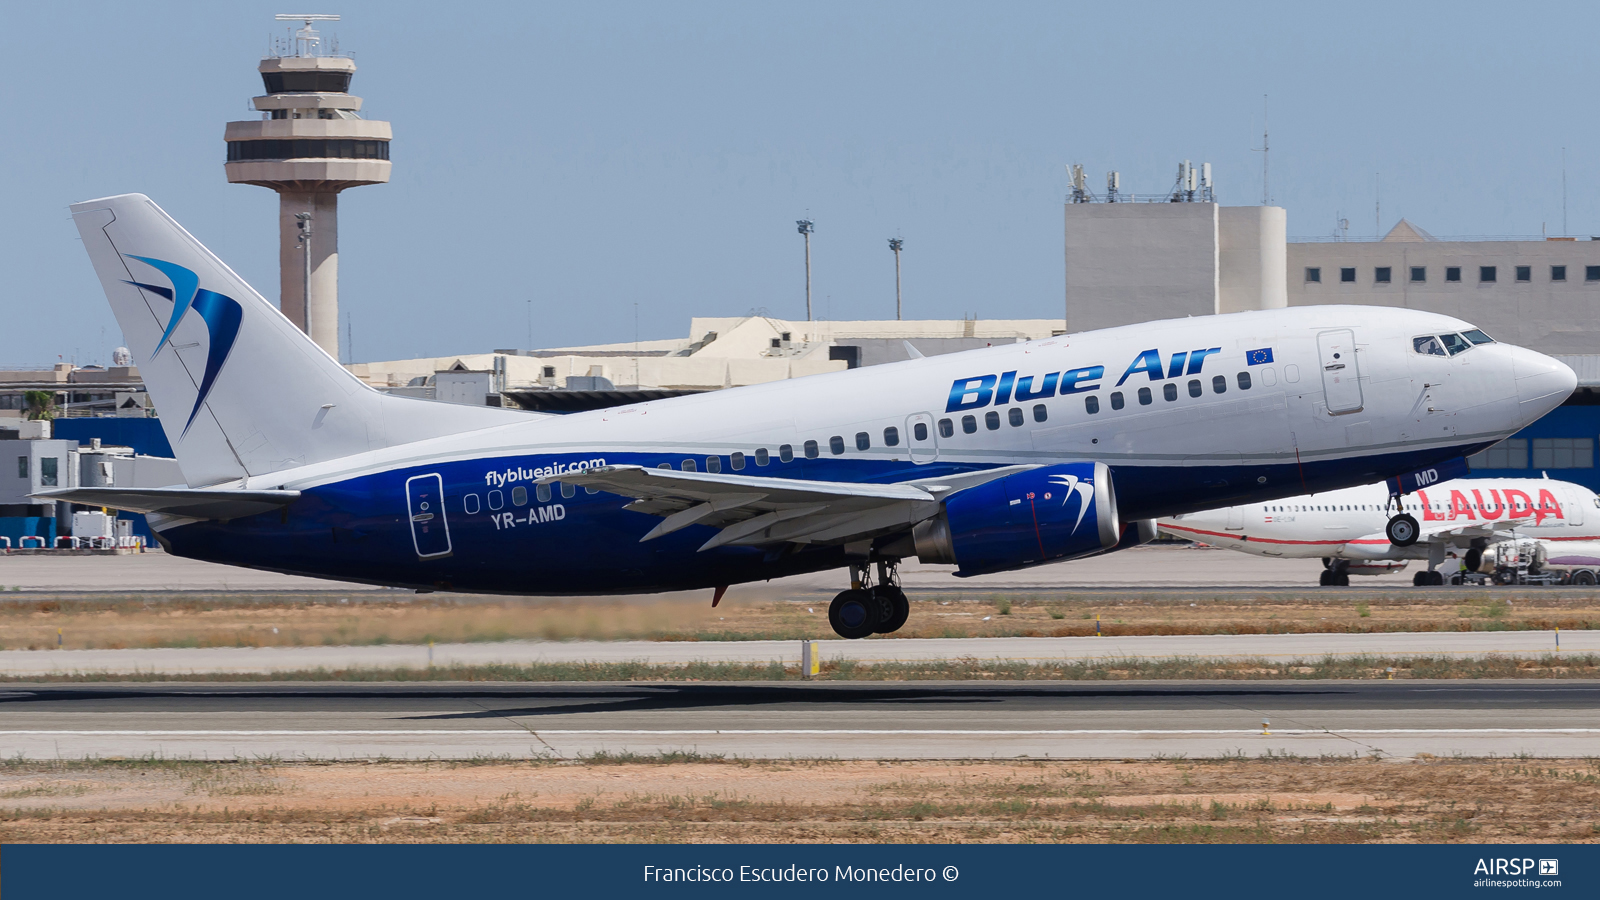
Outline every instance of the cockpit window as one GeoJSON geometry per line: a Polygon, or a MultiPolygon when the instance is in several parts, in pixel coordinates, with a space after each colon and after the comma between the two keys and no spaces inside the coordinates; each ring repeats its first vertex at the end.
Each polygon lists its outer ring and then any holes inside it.
{"type": "Polygon", "coordinates": [[[1444,356],[1448,355],[1437,338],[1433,336],[1423,336],[1412,339],[1415,352],[1426,355],[1444,356]]]}
{"type": "Polygon", "coordinates": [[[1493,339],[1481,330],[1475,329],[1463,332],[1463,336],[1474,345],[1493,343],[1493,339]]]}
{"type": "Polygon", "coordinates": [[[1469,349],[1473,346],[1462,335],[1450,333],[1442,335],[1441,338],[1447,350],[1452,356],[1469,349]]]}

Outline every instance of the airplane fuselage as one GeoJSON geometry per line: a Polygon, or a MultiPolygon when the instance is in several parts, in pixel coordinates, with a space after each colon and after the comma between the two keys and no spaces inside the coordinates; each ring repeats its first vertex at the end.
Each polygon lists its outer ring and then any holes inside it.
{"type": "Polygon", "coordinates": [[[567,416],[544,417],[248,476],[240,488],[299,490],[302,497],[286,509],[223,522],[152,517],[165,545],[175,554],[266,569],[409,587],[552,595],[656,591],[724,585],[844,566],[861,549],[844,544],[791,543],[775,547],[726,546],[698,552],[715,529],[693,526],[642,544],[658,517],[625,509],[626,497],[535,480],[603,466],[632,465],[802,480],[887,484],[1002,466],[1096,460],[1111,467],[1121,521],[1155,518],[1360,484],[1458,459],[1502,439],[1545,411],[1563,376],[1540,379],[1537,354],[1490,342],[1447,358],[1416,353],[1413,335],[1471,329],[1469,324],[1432,314],[1353,307],[1310,307],[1150,323],[567,416]]]}

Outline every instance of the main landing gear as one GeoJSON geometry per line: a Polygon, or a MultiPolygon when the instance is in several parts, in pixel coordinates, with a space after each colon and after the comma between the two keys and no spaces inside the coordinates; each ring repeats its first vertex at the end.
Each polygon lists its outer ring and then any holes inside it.
{"type": "Polygon", "coordinates": [[[1331,586],[1348,587],[1350,583],[1350,578],[1348,570],[1348,561],[1342,559],[1324,558],[1325,570],[1321,573],[1319,582],[1320,586],[1331,586]]]}
{"type": "Polygon", "coordinates": [[[885,634],[894,632],[904,625],[909,615],[909,601],[899,584],[896,570],[898,561],[877,561],[877,584],[872,583],[871,563],[851,564],[851,588],[836,595],[829,608],[829,622],[837,634],[848,639],[860,639],[875,633],[885,634]]]}

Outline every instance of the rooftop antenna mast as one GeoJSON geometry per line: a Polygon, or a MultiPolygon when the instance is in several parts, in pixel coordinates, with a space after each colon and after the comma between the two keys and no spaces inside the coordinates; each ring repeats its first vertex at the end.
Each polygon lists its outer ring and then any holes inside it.
{"type": "Polygon", "coordinates": [[[340,15],[318,14],[279,14],[274,17],[276,21],[298,21],[303,23],[303,27],[294,33],[294,56],[303,58],[320,56],[321,35],[313,25],[317,22],[340,21],[340,15]]]}
{"type": "Polygon", "coordinates": [[[1263,182],[1262,205],[1271,205],[1272,199],[1269,187],[1269,152],[1270,148],[1268,122],[1268,107],[1267,103],[1268,95],[1263,94],[1263,140],[1261,148],[1253,148],[1256,152],[1263,153],[1263,182]]]}

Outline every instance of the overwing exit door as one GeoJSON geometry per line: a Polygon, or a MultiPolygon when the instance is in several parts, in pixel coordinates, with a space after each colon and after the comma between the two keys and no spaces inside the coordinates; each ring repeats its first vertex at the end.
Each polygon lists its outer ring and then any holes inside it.
{"type": "Polygon", "coordinates": [[[934,461],[938,455],[937,437],[934,431],[935,426],[933,416],[927,413],[918,413],[908,417],[906,423],[907,439],[911,460],[917,464],[926,464],[934,461]]]}
{"type": "Polygon", "coordinates": [[[441,475],[435,473],[411,477],[406,483],[406,492],[411,532],[416,553],[421,560],[451,556],[452,550],[444,504],[441,475]]]}
{"type": "Polygon", "coordinates": [[[1321,332],[1317,339],[1327,409],[1330,414],[1337,415],[1360,411],[1364,407],[1353,331],[1348,329],[1321,332]]]}

